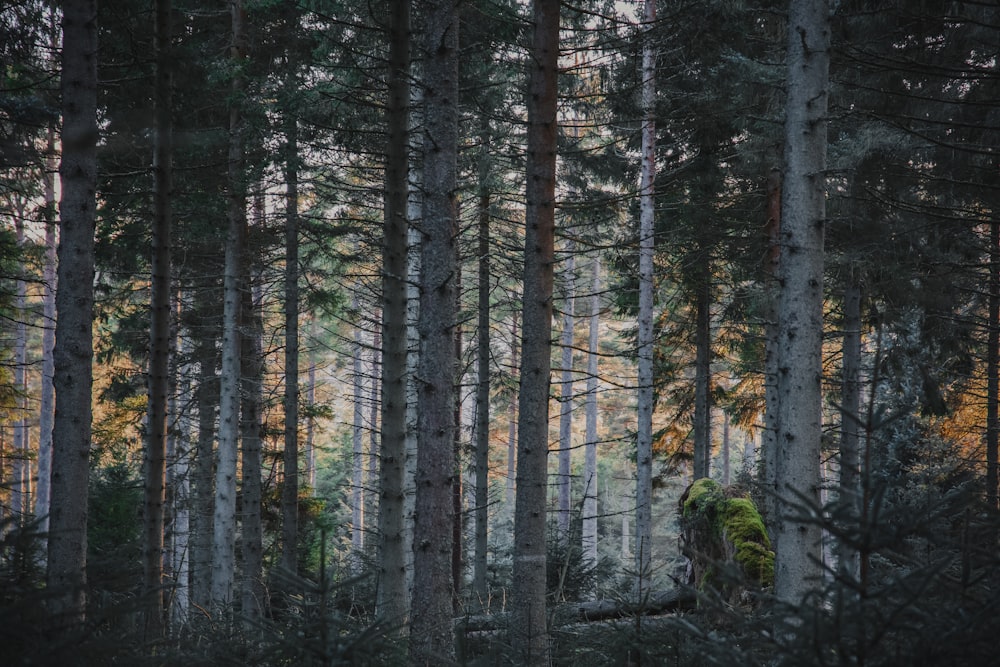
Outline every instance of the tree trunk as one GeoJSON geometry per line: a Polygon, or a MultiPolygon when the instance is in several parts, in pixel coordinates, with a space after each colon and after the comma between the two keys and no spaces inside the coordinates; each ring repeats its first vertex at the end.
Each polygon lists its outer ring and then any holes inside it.
{"type": "MultiPolygon", "coordinates": [[[[177,369],[178,359],[191,359],[190,338],[181,339],[174,331],[174,361],[171,375],[175,380],[169,408],[170,421],[173,425],[168,434],[168,487],[171,491],[173,517],[171,533],[170,558],[173,583],[169,613],[170,623],[173,628],[181,628],[186,624],[191,600],[190,578],[191,514],[190,473],[191,442],[193,431],[190,408],[179,409],[179,398],[195,396],[193,364],[186,362],[177,369]]],[[[180,320],[182,299],[179,293],[176,299],[176,321],[180,320]]]]}
{"type": "MultiPolygon", "coordinates": [[[[517,400],[512,398],[508,407],[508,431],[507,444],[505,497],[507,510],[512,513],[514,507],[516,487],[517,415],[517,400]]],[[[519,353],[519,320],[518,313],[514,312],[513,316],[511,336],[511,358],[510,365],[511,373],[520,378],[519,353]]]]}
{"type": "Polygon", "coordinates": [[[228,171],[228,227],[225,250],[223,313],[222,369],[220,379],[220,407],[213,529],[211,599],[216,611],[229,612],[233,598],[235,571],[236,485],[239,431],[240,343],[239,316],[241,304],[240,292],[243,281],[242,249],[246,223],[244,173],[243,120],[238,100],[245,86],[241,69],[246,47],[245,24],[246,18],[243,0],[231,0],[232,36],[231,58],[236,71],[232,81],[232,99],[230,109],[228,171]]]}
{"type": "MultiPolygon", "coordinates": [[[[248,272],[253,278],[249,289],[243,291],[241,302],[242,321],[246,323],[247,333],[241,337],[241,370],[242,380],[240,429],[242,438],[241,446],[242,464],[241,506],[242,574],[242,600],[241,615],[252,629],[261,618],[267,606],[263,559],[262,490],[263,377],[264,371],[262,301],[259,265],[248,272]]],[[[259,193],[255,209],[259,227],[263,225],[263,194],[259,193]]]]}
{"type": "Polygon", "coordinates": [[[986,448],[987,467],[986,476],[986,495],[988,506],[994,509],[998,508],[998,442],[1000,438],[1000,374],[1000,222],[995,221],[990,224],[990,239],[989,254],[990,258],[989,281],[987,372],[987,415],[986,448]]]}
{"type": "MultiPolygon", "coordinates": [[[[27,300],[27,286],[24,276],[27,268],[24,261],[20,259],[18,267],[13,304],[15,315],[14,353],[12,377],[14,394],[13,447],[14,451],[11,490],[11,503],[14,522],[18,526],[26,526],[31,509],[30,490],[30,457],[28,448],[27,389],[27,321],[25,309],[27,300]]],[[[15,239],[17,248],[23,254],[24,242],[24,202],[18,202],[20,210],[15,213],[15,239]]]]}
{"type": "Polygon", "coordinates": [[[818,522],[796,518],[802,513],[794,508],[804,502],[819,504],[821,437],[823,298],[823,242],[825,219],[826,119],[830,37],[828,1],[824,0],[792,0],[788,16],[787,89],[785,130],[784,175],[782,190],[780,288],[778,310],[778,452],[775,470],[778,502],[775,578],[775,595],[781,602],[798,603],[812,589],[820,584],[821,530],[818,522]]]}
{"type": "MultiPolygon", "coordinates": [[[[362,330],[359,324],[354,326],[352,354],[352,387],[353,409],[352,440],[352,478],[351,491],[352,527],[351,533],[353,554],[353,568],[359,573],[362,566],[364,545],[365,502],[364,459],[363,437],[364,431],[363,390],[363,349],[362,330]]],[[[360,315],[359,301],[356,295],[352,299],[353,310],[360,315]]]]}
{"type": "Polygon", "coordinates": [[[208,324],[202,327],[195,341],[193,355],[199,367],[199,379],[197,389],[198,432],[196,453],[192,473],[194,492],[192,500],[191,581],[191,599],[194,604],[203,609],[210,607],[211,569],[214,508],[214,445],[216,434],[216,415],[220,395],[217,374],[220,364],[220,359],[217,344],[220,337],[219,320],[214,318],[218,298],[217,285],[209,289],[197,289],[194,294],[194,306],[197,320],[208,324]]]}
{"type": "Polygon", "coordinates": [[[560,396],[559,401],[560,409],[557,487],[557,524],[560,539],[567,542],[569,538],[571,499],[572,425],[573,399],[573,362],[575,271],[574,247],[571,240],[566,249],[568,256],[565,271],[566,278],[563,311],[561,341],[561,351],[560,396]]]}
{"type": "MultiPolygon", "coordinates": [[[[57,260],[55,174],[57,167],[56,135],[54,124],[50,123],[47,132],[45,155],[46,171],[44,181],[45,258],[43,272],[44,292],[43,296],[42,367],[40,398],[38,456],[38,480],[35,499],[35,514],[39,522],[39,531],[44,537],[43,551],[47,551],[47,535],[49,528],[49,519],[52,460],[52,434],[54,414],[54,391],[53,387],[54,369],[53,350],[55,338],[56,302],[56,284],[57,260]]],[[[51,15],[52,25],[51,44],[52,52],[56,53],[58,37],[53,8],[51,15]]]]}
{"type": "MultiPolygon", "coordinates": [[[[860,367],[862,350],[861,327],[861,287],[857,277],[852,270],[844,291],[843,316],[841,410],[841,430],[839,460],[839,501],[847,511],[846,516],[852,521],[856,519],[860,523],[861,514],[860,499],[860,454],[859,450],[861,417],[860,384],[860,367]]],[[[859,554],[845,541],[841,541],[838,552],[838,572],[848,581],[856,581],[859,575],[859,554]]]]}
{"type": "Polygon", "coordinates": [[[490,317],[491,311],[490,219],[491,197],[487,186],[489,173],[489,150],[490,144],[488,126],[481,132],[482,153],[480,159],[478,225],[478,286],[477,367],[475,438],[475,528],[473,568],[473,593],[485,611],[487,603],[489,492],[490,393],[490,363],[491,353],[490,317]]]}
{"type": "Polygon", "coordinates": [[[166,454],[168,433],[167,410],[170,393],[169,361],[171,344],[171,275],[170,254],[172,227],[172,146],[170,49],[171,45],[171,0],[155,0],[156,73],[155,78],[155,134],[153,158],[153,213],[151,263],[149,361],[146,452],[145,461],[144,543],[143,547],[144,593],[149,604],[146,615],[146,632],[149,639],[162,636],[164,629],[164,602],[163,569],[166,489],[166,454]]]}
{"type": "Polygon", "coordinates": [[[382,441],[379,489],[378,532],[379,598],[376,605],[380,616],[396,627],[404,628],[408,610],[406,575],[407,557],[404,535],[405,500],[407,379],[407,332],[409,229],[407,210],[409,166],[410,43],[410,1],[390,2],[389,105],[386,114],[388,137],[385,175],[382,287],[382,343],[381,418],[382,441]]]}
{"type": "Polygon", "coordinates": [[[458,25],[454,2],[444,0],[426,4],[424,56],[424,88],[423,206],[420,223],[422,231],[419,322],[420,352],[418,371],[418,452],[415,518],[414,575],[410,641],[411,663],[420,665],[452,660],[455,654],[452,624],[452,544],[454,455],[454,384],[456,363],[454,347],[456,284],[455,242],[457,227],[455,199],[458,121],[458,25]]]}
{"type": "Polygon", "coordinates": [[[63,122],[60,173],[61,189],[56,336],[53,354],[55,402],[47,580],[48,590],[54,595],[52,611],[72,622],[82,622],[85,615],[89,460],[92,428],[93,291],[97,164],[97,0],[68,0],[63,3],[63,36],[61,92],[63,122]]]}
{"type": "Polygon", "coordinates": [[[707,249],[703,249],[696,260],[698,263],[696,284],[695,315],[695,344],[696,348],[695,371],[694,448],[693,480],[709,477],[711,470],[711,412],[712,408],[711,393],[711,323],[710,314],[711,288],[710,284],[711,272],[707,249]]]}
{"type": "Polygon", "coordinates": [[[599,328],[601,276],[599,256],[595,256],[592,262],[592,278],[590,302],[588,350],[585,414],[585,458],[583,476],[584,481],[582,519],[582,548],[585,561],[595,565],[598,561],[598,481],[597,477],[598,409],[597,395],[599,384],[599,328]]]}
{"type": "Polygon", "coordinates": [[[641,100],[643,115],[641,146],[640,218],[639,241],[639,277],[637,349],[638,363],[636,494],[635,597],[640,603],[648,594],[651,578],[652,514],[652,419],[654,398],[653,349],[654,330],[653,313],[655,288],[653,270],[655,243],[654,230],[655,212],[654,189],[655,183],[656,53],[655,44],[650,32],[656,21],[656,0],[644,0],[643,31],[642,85],[641,100]]]}
{"type": "Polygon", "coordinates": [[[545,602],[546,580],[546,522],[549,389],[550,383],[555,211],[555,179],[557,132],[557,78],[559,39],[559,1],[555,0],[534,0],[532,4],[534,28],[530,51],[527,142],[526,193],[522,334],[515,514],[511,638],[514,658],[521,664],[531,666],[548,664],[548,636],[545,602]]]}
{"type": "Polygon", "coordinates": [[[777,492],[775,473],[777,461],[778,411],[778,347],[777,274],[780,256],[781,202],[781,171],[773,168],[767,178],[767,218],[764,230],[768,245],[763,268],[765,286],[764,339],[764,384],[765,402],[764,425],[762,430],[759,474],[758,478],[760,487],[759,502],[762,517],[768,529],[770,539],[774,543],[777,520],[776,500],[777,492]]]}
{"type": "MultiPolygon", "coordinates": [[[[299,468],[299,287],[299,239],[298,140],[297,119],[292,108],[285,111],[285,147],[284,166],[286,186],[285,207],[285,269],[284,302],[285,336],[284,370],[285,374],[284,399],[284,437],[283,460],[284,480],[281,503],[282,523],[282,541],[281,566],[292,575],[297,573],[299,468]]],[[[295,83],[293,75],[289,74],[289,80],[286,84],[289,96],[293,95],[295,83]]]]}
{"type": "MultiPolygon", "coordinates": [[[[452,586],[454,612],[459,612],[464,580],[464,543],[463,481],[462,439],[463,413],[462,406],[463,368],[462,329],[458,314],[461,312],[461,260],[459,252],[459,243],[455,243],[455,303],[456,323],[453,329],[455,368],[454,415],[455,428],[453,434],[454,475],[452,481],[452,586]]],[[[456,210],[456,221],[460,216],[460,212],[456,210]]]]}

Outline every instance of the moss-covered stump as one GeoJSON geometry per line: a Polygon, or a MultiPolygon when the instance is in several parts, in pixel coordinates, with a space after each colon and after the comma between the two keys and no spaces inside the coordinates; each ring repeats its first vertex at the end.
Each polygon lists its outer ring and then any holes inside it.
{"type": "Polygon", "coordinates": [[[774,556],[760,513],[747,495],[734,488],[725,489],[718,482],[705,478],[696,481],[685,491],[680,500],[682,552],[691,562],[691,583],[701,589],[712,586],[735,603],[746,588],[759,588],[773,584],[774,556]]]}

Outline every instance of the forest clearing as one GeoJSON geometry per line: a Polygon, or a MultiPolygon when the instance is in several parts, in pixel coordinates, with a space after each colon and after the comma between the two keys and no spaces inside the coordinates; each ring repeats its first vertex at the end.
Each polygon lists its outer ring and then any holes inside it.
{"type": "Polygon", "coordinates": [[[12,0],[0,5],[0,663],[14,665],[999,665],[1000,543],[1000,6],[969,0],[12,0]]]}

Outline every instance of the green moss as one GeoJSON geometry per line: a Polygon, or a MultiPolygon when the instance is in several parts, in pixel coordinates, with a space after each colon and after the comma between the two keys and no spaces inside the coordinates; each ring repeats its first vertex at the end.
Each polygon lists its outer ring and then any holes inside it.
{"type": "Polygon", "coordinates": [[[764,585],[768,585],[773,582],[774,557],[763,521],[752,501],[747,498],[730,498],[725,500],[725,505],[722,515],[722,526],[725,537],[732,543],[735,550],[734,558],[741,566],[746,574],[764,585]]]}
{"type": "MultiPolygon", "coordinates": [[[[693,528],[699,524],[717,546],[705,546],[700,550],[707,555],[718,557],[725,554],[737,562],[747,577],[765,586],[773,584],[774,557],[762,518],[751,500],[745,497],[728,498],[721,484],[705,477],[696,481],[689,488],[683,502],[683,521],[693,528]]],[[[705,570],[701,583],[705,583],[711,571],[710,567],[705,570]]]]}

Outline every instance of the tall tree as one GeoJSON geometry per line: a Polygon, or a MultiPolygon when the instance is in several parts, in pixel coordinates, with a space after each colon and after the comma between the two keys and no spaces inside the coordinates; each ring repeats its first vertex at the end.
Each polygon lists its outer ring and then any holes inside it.
{"type": "MultiPolygon", "coordinates": [[[[284,482],[282,489],[282,542],[281,563],[286,572],[297,573],[299,469],[299,218],[299,171],[298,118],[293,102],[297,85],[295,73],[297,64],[296,50],[289,48],[284,96],[284,155],[283,163],[285,179],[285,245],[284,306],[285,329],[284,440],[283,456],[284,482]]],[[[292,41],[299,26],[297,3],[289,3],[284,27],[292,41]]]]}
{"type": "Polygon", "coordinates": [[[568,255],[565,270],[566,280],[560,346],[561,351],[560,394],[559,398],[560,408],[557,489],[557,523],[560,539],[567,540],[569,536],[571,501],[572,423],[573,401],[573,354],[575,270],[572,240],[566,250],[568,255]]]}
{"type": "Polygon", "coordinates": [[[172,107],[170,62],[172,0],[157,0],[155,4],[155,130],[153,160],[153,213],[151,263],[149,360],[144,493],[144,585],[149,605],[146,616],[146,631],[152,637],[162,635],[164,627],[164,602],[163,567],[166,490],[166,456],[168,432],[167,411],[170,393],[171,305],[171,275],[170,258],[172,215],[172,107]]]}
{"type": "Polygon", "coordinates": [[[518,400],[518,446],[514,533],[513,604],[511,638],[515,659],[525,665],[546,665],[548,661],[548,632],[546,624],[546,523],[549,390],[550,384],[555,211],[555,173],[557,149],[557,79],[560,17],[558,0],[534,0],[532,4],[533,33],[528,60],[529,65],[525,230],[520,388],[518,400]]]}
{"type": "Polygon", "coordinates": [[[777,393],[778,405],[777,458],[775,472],[778,500],[776,531],[775,592],[779,600],[797,604],[818,583],[821,573],[821,528],[801,508],[804,502],[819,508],[821,437],[824,232],[827,137],[827,98],[830,52],[829,3],[825,0],[791,0],[787,28],[787,90],[780,240],[782,251],[779,266],[777,393]]]}
{"type": "Polygon", "coordinates": [[[642,601],[648,593],[651,579],[652,515],[652,418],[654,398],[653,355],[654,330],[653,315],[655,285],[653,272],[655,203],[654,190],[656,165],[655,156],[656,50],[651,31],[656,21],[656,0],[645,0],[641,35],[643,51],[641,89],[643,121],[642,120],[639,246],[638,345],[637,447],[636,460],[636,505],[635,592],[637,600],[642,601]]]}
{"type": "Polygon", "coordinates": [[[598,503],[597,448],[598,404],[597,397],[599,382],[599,342],[601,269],[599,256],[595,256],[592,262],[592,278],[590,298],[587,375],[585,409],[585,460],[583,472],[582,547],[585,560],[593,565],[598,562],[598,503]]]}
{"type": "Polygon", "coordinates": [[[491,194],[488,186],[490,138],[488,121],[484,119],[480,138],[482,151],[479,160],[478,233],[477,335],[476,350],[477,369],[474,462],[475,485],[474,496],[475,526],[472,591],[485,608],[488,592],[487,577],[489,502],[490,387],[490,361],[492,356],[490,326],[491,300],[490,221],[491,194]]]}
{"type": "Polygon", "coordinates": [[[56,299],[56,278],[57,266],[55,173],[57,157],[55,143],[55,127],[50,123],[47,132],[45,158],[46,169],[44,187],[45,252],[43,274],[43,290],[42,373],[39,406],[39,427],[37,481],[35,500],[35,515],[38,519],[40,532],[44,535],[48,533],[52,458],[52,434],[54,414],[54,391],[53,387],[54,367],[53,350],[55,337],[56,299]]]}
{"type": "Polygon", "coordinates": [[[217,610],[227,610],[233,598],[235,576],[235,549],[237,470],[240,400],[240,331],[239,327],[243,270],[242,253],[246,222],[246,211],[244,173],[244,119],[241,108],[245,82],[243,68],[247,45],[245,8],[242,0],[231,0],[231,36],[230,57],[233,68],[229,120],[228,182],[228,220],[225,255],[223,303],[222,369],[220,379],[220,406],[213,523],[211,601],[217,610]]]}
{"type": "Polygon", "coordinates": [[[421,238],[420,307],[419,317],[420,353],[418,372],[418,439],[415,520],[413,601],[411,606],[410,663],[421,665],[450,660],[454,655],[452,620],[452,572],[453,478],[456,473],[453,446],[455,429],[454,410],[455,377],[454,330],[457,323],[455,243],[457,232],[456,184],[458,117],[458,25],[454,0],[442,0],[426,3],[423,81],[424,119],[421,238]]]}
{"type": "Polygon", "coordinates": [[[61,59],[62,155],[59,169],[61,190],[56,336],[54,350],[54,386],[56,397],[53,440],[47,583],[53,595],[53,610],[73,621],[82,621],[85,614],[89,460],[91,442],[92,396],[94,243],[97,171],[97,0],[67,0],[62,7],[63,46],[61,59]]]}

